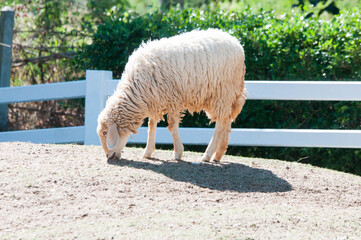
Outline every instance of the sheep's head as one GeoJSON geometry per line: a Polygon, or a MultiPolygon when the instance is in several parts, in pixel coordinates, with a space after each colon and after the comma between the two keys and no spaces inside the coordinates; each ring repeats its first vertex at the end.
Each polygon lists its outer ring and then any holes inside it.
{"type": "Polygon", "coordinates": [[[122,150],[123,150],[127,142],[130,135],[130,131],[122,129],[119,129],[116,123],[111,121],[105,121],[100,120],[98,123],[97,132],[101,142],[103,148],[105,153],[108,160],[116,159],[116,158],[120,159],[121,157],[122,150]]]}

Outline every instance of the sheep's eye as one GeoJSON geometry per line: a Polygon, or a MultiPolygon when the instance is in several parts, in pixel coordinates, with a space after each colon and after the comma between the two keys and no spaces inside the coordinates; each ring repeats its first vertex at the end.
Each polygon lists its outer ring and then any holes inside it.
{"type": "Polygon", "coordinates": [[[106,136],[107,134],[107,132],[105,131],[103,131],[103,135],[106,136]]]}

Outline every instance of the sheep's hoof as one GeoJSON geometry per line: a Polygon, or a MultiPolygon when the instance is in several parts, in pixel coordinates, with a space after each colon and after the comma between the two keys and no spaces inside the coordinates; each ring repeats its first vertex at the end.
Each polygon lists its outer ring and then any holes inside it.
{"type": "Polygon", "coordinates": [[[182,154],[179,154],[173,153],[173,157],[172,155],[173,160],[180,161],[182,160],[182,154]]]}
{"type": "Polygon", "coordinates": [[[143,157],[143,159],[151,159],[152,158],[151,155],[153,154],[144,154],[143,157]]]}
{"type": "Polygon", "coordinates": [[[152,157],[152,155],[155,149],[151,151],[147,150],[144,152],[143,158],[146,159],[151,159],[152,157]]]}
{"type": "Polygon", "coordinates": [[[213,158],[210,160],[213,162],[219,164],[221,160],[222,159],[216,159],[214,155],[213,158]]]}
{"type": "Polygon", "coordinates": [[[209,162],[210,161],[210,157],[207,155],[203,155],[202,159],[200,160],[203,162],[209,162]]]}

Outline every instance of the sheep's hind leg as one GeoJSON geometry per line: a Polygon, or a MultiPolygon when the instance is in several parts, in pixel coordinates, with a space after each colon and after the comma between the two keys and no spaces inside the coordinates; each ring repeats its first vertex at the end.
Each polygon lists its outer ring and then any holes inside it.
{"type": "Polygon", "coordinates": [[[231,120],[226,120],[221,122],[222,128],[221,126],[221,131],[219,135],[218,141],[215,154],[212,157],[212,161],[219,162],[224,154],[226,153],[228,145],[230,132],[231,132],[231,120]]]}
{"type": "Polygon", "coordinates": [[[157,120],[156,122],[155,118],[149,118],[148,125],[148,133],[147,144],[144,153],[144,158],[151,158],[152,153],[155,151],[155,140],[156,134],[157,120]]]}
{"type": "Polygon", "coordinates": [[[216,151],[216,149],[219,139],[220,133],[222,129],[222,122],[217,121],[216,124],[212,138],[205,152],[202,157],[201,161],[205,162],[209,162],[212,157],[216,151]]]}
{"type": "Polygon", "coordinates": [[[183,154],[184,148],[179,134],[179,130],[180,114],[176,114],[168,113],[167,118],[168,124],[168,128],[170,132],[172,135],[174,145],[174,149],[173,158],[177,160],[181,160],[183,156],[183,154]]]}
{"type": "MultiPolygon", "coordinates": [[[[218,124],[219,128],[217,134],[218,134],[216,138],[217,140],[212,149],[215,150],[210,154],[208,154],[208,162],[211,157],[212,157],[212,161],[219,162],[224,154],[226,153],[228,145],[230,132],[231,132],[231,124],[232,122],[237,116],[241,111],[245,103],[246,99],[245,95],[242,95],[232,106],[232,110],[231,119],[226,119],[217,121],[216,126],[216,128],[218,124]]],[[[215,137],[213,135],[212,142],[215,137]]],[[[215,129],[215,133],[216,135],[216,131],[215,129]]]]}

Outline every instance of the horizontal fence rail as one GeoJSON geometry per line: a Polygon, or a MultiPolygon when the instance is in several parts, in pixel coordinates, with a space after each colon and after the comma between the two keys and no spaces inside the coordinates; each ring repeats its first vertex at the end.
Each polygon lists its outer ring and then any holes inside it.
{"type": "Polygon", "coordinates": [[[41,129],[27,130],[23,130],[8,132],[0,132],[0,142],[5,141],[9,142],[20,141],[36,143],[84,143],[84,138],[85,130],[84,126],[77,126],[75,127],[65,127],[57,128],[41,129]]]}
{"type": "MultiPolygon", "coordinates": [[[[298,100],[321,101],[361,101],[361,82],[337,81],[339,82],[321,81],[245,81],[247,93],[247,100],[298,100]]],[[[109,80],[107,82],[107,95],[113,94],[119,81],[109,80]]]]}
{"type": "Polygon", "coordinates": [[[80,81],[75,81],[58,83],[42,84],[26,86],[0,88],[0,104],[6,104],[22,102],[31,102],[38,101],[55,100],[68,99],[81,98],[85,98],[86,80],[78,80],[80,81]]]}
{"type": "MultiPolygon", "coordinates": [[[[290,81],[246,81],[247,95],[247,100],[298,100],[321,101],[361,101],[361,82],[344,82],[290,81]]],[[[22,102],[28,102],[65,99],[84,98],[86,93],[86,80],[80,80],[78,81],[46,84],[42,84],[27,86],[0,88],[0,104],[6,104],[22,102]]],[[[107,84],[106,95],[110,95],[114,93],[119,80],[106,80],[107,84]]]]}
{"type": "MultiPolygon", "coordinates": [[[[85,98],[85,126],[4,132],[0,132],[0,141],[28,141],[36,143],[79,143],[99,145],[100,144],[96,131],[98,115],[105,105],[107,97],[113,94],[119,81],[112,78],[112,72],[106,71],[86,70],[86,80],[60,83],[44,84],[29,86],[0,88],[0,104],[6,104],[20,102],[38,101],[64,99],[85,98]]],[[[361,148],[361,130],[330,130],[308,129],[232,129],[230,137],[229,146],[263,146],[296,147],[318,147],[341,148],[361,148]]],[[[361,82],[349,82],[341,81],[337,82],[319,81],[246,81],[247,95],[247,100],[284,100],[329,101],[361,101],[361,82]]],[[[183,144],[200,145],[207,145],[213,134],[213,128],[179,128],[183,144]]],[[[167,128],[158,127],[156,138],[158,144],[172,144],[172,138],[167,128]]],[[[147,128],[141,127],[138,134],[128,142],[145,144],[147,140],[147,128]]]]}
{"type": "MultiPolygon", "coordinates": [[[[320,130],[298,129],[249,129],[245,128],[241,129],[233,128],[230,135],[229,146],[268,146],[279,147],[283,146],[294,147],[316,147],[339,148],[361,148],[361,130],[320,130]]],[[[179,128],[179,130],[183,144],[196,145],[207,145],[212,137],[214,129],[210,128],[179,128]]],[[[172,137],[169,131],[166,127],[157,127],[156,142],[159,144],[172,144],[172,137]]],[[[133,136],[133,139],[129,139],[129,142],[139,144],[144,144],[147,140],[147,127],[141,127],[138,131],[139,133],[133,136]]]]}
{"type": "Polygon", "coordinates": [[[259,100],[299,100],[322,101],[361,101],[361,82],[339,81],[335,82],[325,81],[246,81],[246,87],[248,92],[247,97],[248,99],[259,100]]]}

